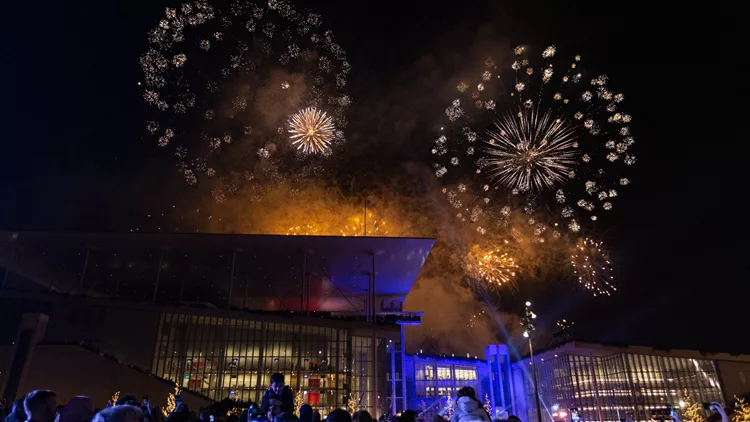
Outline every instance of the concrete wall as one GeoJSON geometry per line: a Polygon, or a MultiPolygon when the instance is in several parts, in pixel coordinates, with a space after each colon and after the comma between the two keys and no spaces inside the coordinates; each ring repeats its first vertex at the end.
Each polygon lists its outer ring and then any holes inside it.
{"type": "Polygon", "coordinates": [[[724,396],[725,402],[731,404],[734,400],[734,396],[741,396],[750,391],[750,363],[737,361],[716,361],[716,365],[718,370],[724,396]]]}
{"type": "MultiPolygon", "coordinates": [[[[49,389],[57,393],[59,403],[63,404],[76,395],[83,395],[91,397],[96,407],[103,408],[114,392],[119,391],[123,394],[133,394],[140,400],[142,395],[148,395],[154,405],[164,406],[168,394],[175,389],[168,383],[76,345],[45,345],[41,344],[36,347],[30,363],[29,371],[19,390],[22,394],[37,389],[49,389]]],[[[209,402],[185,392],[181,395],[189,408],[196,411],[209,402]]]]}

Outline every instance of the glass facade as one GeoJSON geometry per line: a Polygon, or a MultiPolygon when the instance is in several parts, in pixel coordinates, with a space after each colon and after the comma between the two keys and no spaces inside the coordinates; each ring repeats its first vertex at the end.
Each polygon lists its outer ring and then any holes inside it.
{"type": "Polygon", "coordinates": [[[175,382],[181,387],[218,400],[228,397],[243,401],[259,401],[270,383],[270,375],[275,372],[284,373],[287,384],[296,392],[302,392],[304,401],[325,414],[336,408],[347,406],[351,392],[359,401],[359,407],[373,413],[376,398],[384,395],[385,380],[378,380],[382,388],[376,388],[373,375],[377,366],[382,374],[386,369],[384,339],[377,338],[379,354],[375,359],[373,346],[374,336],[353,336],[350,330],[318,326],[169,313],[162,313],[152,370],[155,375],[175,382]]]}
{"type": "MultiPolygon", "coordinates": [[[[568,411],[573,408],[578,409],[582,421],[602,420],[615,422],[627,418],[639,421],[658,419],[665,413],[668,405],[679,407],[683,401],[685,389],[696,402],[723,401],[714,361],[708,360],[636,354],[617,354],[603,357],[587,355],[568,355],[536,362],[539,391],[542,403],[542,420],[549,422],[556,420],[554,414],[559,409],[568,411]]],[[[533,385],[530,370],[524,380],[529,420],[537,420],[533,385]]],[[[525,364],[531,367],[526,359],[525,364]]]]}
{"type": "Polygon", "coordinates": [[[434,399],[425,401],[430,402],[437,398],[445,398],[449,394],[455,399],[458,390],[465,386],[471,386],[479,393],[483,394],[478,375],[478,370],[477,365],[487,366],[483,361],[478,361],[474,364],[457,360],[453,361],[443,359],[437,360],[415,360],[414,365],[415,374],[414,378],[417,400],[428,399],[434,399]]]}

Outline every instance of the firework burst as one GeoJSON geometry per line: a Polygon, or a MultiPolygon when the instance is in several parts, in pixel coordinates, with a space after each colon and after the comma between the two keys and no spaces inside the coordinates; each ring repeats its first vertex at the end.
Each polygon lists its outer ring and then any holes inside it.
{"type": "Polygon", "coordinates": [[[143,98],[152,110],[144,127],[157,146],[174,151],[177,169],[188,185],[206,184],[216,202],[223,202],[240,191],[263,192],[265,186],[276,184],[284,177],[300,183],[313,173],[318,174],[335,147],[345,142],[346,112],[352,101],[346,90],[348,76],[351,70],[344,48],[337,43],[332,31],[324,28],[322,16],[294,5],[290,0],[276,0],[258,3],[246,0],[213,3],[208,0],[193,0],[165,10],[164,16],[148,34],[148,48],[141,56],[143,98]],[[293,140],[289,143],[288,122],[295,113],[300,113],[303,133],[292,133],[293,140]],[[318,112],[324,104],[327,113],[318,112]]]}
{"type": "Polygon", "coordinates": [[[594,296],[601,295],[610,295],[617,289],[613,284],[614,277],[612,276],[613,270],[610,260],[609,255],[603,247],[603,242],[593,240],[589,238],[585,238],[579,240],[571,256],[571,263],[573,271],[579,282],[583,287],[592,292],[594,296]]]}
{"type": "Polygon", "coordinates": [[[510,190],[516,189],[520,192],[537,191],[548,189],[565,182],[576,164],[577,142],[574,128],[566,120],[552,118],[549,111],[540,117],[538,110],[523,109],[517,113],[508,113],[495,121],[496,130],[488,131],[490,138],[486,143],[485,151],[489,156],[486,161],[490,178],[493,182],[502,184],[510,190]]]}
{"type": "Polygon", "coordinates": [[[289,132],[292,143],[298,150],[305,154],[321,154],[325,155],[330,153],[330,145],[334,137],[335,127],[332,119],[325,113],[313,107],[309,107],[302,110],[293,115],[289,121],[289,132]]]}
{"type": "Polygon", "coordinates": [[[359,216],[352,217],[348,219],[347,223],[340,232],[342,236],[348,237],[365,236],[387,236],[389,232],[388,231],[385,220],[376,217],[373,212],[368,212],[366,226],[363,218],[359,216]]]}
{"type": "Polygon", "coordinates": [[[317,226],[308,224],[301,224],[303,225],[298,225],[290,227],[287,231],[286,235],[297,236],[316,236],[321,235],[319,228],[317,226]]]}
{"type": "Polygon", "coordinates": [[[494,249],[477,256],[476,269],[477,275],[488,285],[495,288],[504,286],[510,284],[515,276],[518,268],[514,258],[507,253],[499,249],[494,249]]]}
{"type": "Polygon", "coordinates": [[[629,126],[632,116],[622,111],[624,95],[610,90],[607,75],[592,77],[582,69],[580,56],[574,56],[568,64],[556,61],[559,50],[552,45],[535,56],[529,56],[529,49],[519,47],[513,50],[513,60],[506,66],[499,67],[489,58],[475,82],[461,81],[457,86],[457,93],[445,110],[446,119],[431,148],[435,160],[433,164],[435,176],[450,188],[444,190],[450,204],[457,210],[457,220],[475,222],[483,234],[488,233],[509,218],[504,208],[521,209],[526,218],[559,230],[539,231],[541,236],[580,231],[587,221],[598,221],[613,208],[619,190],[630,183],[622,172],[636,162],[631,149],[635,141],[629,126]]]}

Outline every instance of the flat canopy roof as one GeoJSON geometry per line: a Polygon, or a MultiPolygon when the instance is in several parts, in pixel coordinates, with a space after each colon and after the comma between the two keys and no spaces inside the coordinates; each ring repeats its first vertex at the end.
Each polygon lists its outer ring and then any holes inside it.
{"type": "Polygon", "coordinates": [[[21,290],[52,290],[68,294],[78,293],[101,296],[116,296],[138,301],[153,301],[167,303],[209,303],[216,306],[255,309],[299,309],[303,274],[307,274],[310,285],[310,310],[362,312],[374,257],[378,299],[404,297],[408,294],[434,243],[434,239],[418,238],[347,237],[171,233],[167,234],[119,233],[0,232],[0,267],[8,267],[11,271],[5,282],[6,288],[21,290]]]}

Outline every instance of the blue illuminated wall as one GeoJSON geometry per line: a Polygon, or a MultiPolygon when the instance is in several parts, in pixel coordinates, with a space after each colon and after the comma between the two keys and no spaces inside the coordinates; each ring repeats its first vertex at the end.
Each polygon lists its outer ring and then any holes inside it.
{"type": "Polygon", "coordinates": [[[416,355],[406,355],[404,372],[407,380],[407,408],[432,413],[446,404],[446,398],[448,394],[455,400],[458,390],[465,386],[472,386],[477,393],[478,398],[484,402],[486,394],[491,399],[489,366],[486,361],[478,357],[459,357],[426,355],[418,354],[416,355]]]}

